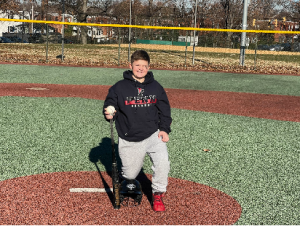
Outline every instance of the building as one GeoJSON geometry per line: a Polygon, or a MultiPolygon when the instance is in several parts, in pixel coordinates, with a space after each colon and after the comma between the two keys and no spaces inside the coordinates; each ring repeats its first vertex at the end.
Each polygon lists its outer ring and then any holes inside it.
{"type": "MultiPolygon", "coordinates": [[[[1,21],[0,21],[0,36],[5,36],[5,34],[16,33],[22,32],[20,30],[20,25],[22,25],[22,22],[1,21]]],[[[24,19],[24,18],[28,19],[30,15],[28,13],[20,11],[18,14],[15,14],[10,11],[5,12],[1,11],[0,12],[0,16],[1,18],[14,19],[24,19]]]]}
{"type": "MultiPolygon", "coordinates": [[[[31,23],[4,21],[0,21],[0,35],[8,38],[13,37],[18,37],[27,42],[30,41],[30,37],[35,36],[42,35],[46,35],[46,24],[35,23],[31,23]]],[[[112,28],[108,27],[104,27],[94,26],[96,27],[87,26],[88,30],[87,34],[91,39],[95,39],[97,43],[103,42],[108,40],[114,37],[114,32],[112,28]]],[[[32,18],[31,13],[24,11],[20,11],[16,14],[11,12],[0,12],[0,18],[17,19],[23,19],[27,20],[32,18]]],[[[101,16],[87,16],[87,23],[98,23],[96,24],[105,23],[109,23],[110,19],[109,17],[101,16]]],[[[62,24],[48,24],[48,31],[50,35],[55,33],[61,36],[62,32],[62,24]]],[[[47,13],[47,21],[62,21],[62,15],[57,13],[47,13]]],[[[77,22],[75,16],[68,14],[64,14],[64,22],[77,22]]],[[[80,26],[73,26],[72,31],[72,36],[74,37],[80,35],[80,26]]],[[[37,20],[46,20],[46,18],[41,18],[40,14],[34,11],[34,18],[37,20]]],[[[61,37],[55,40],[61,40],[61,37]]]]}
{"type": "MultiPolygon", "coordinates": [[[[288,21],[282,20],[273,20],[273,21],[274,30],[283,31],[299,31],[299,22],[288,21]]],[[[274,36],[274,41],[278,43],[290,42],[294,42],[296,39],[298,42],[298,35],[291,35],[275,33],[274,36]]]]}

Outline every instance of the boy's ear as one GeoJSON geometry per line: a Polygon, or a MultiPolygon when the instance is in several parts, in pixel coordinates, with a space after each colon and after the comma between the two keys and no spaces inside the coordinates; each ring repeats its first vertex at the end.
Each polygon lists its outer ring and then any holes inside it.
{"type": "Polygon", "coordinates": [[[129,66],[132,71],[132,64],[130,62],[129,66]]]}

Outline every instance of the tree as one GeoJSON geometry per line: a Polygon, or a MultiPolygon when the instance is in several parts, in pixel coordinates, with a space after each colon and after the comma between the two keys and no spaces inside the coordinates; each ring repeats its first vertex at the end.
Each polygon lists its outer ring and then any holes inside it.
{"type": "MultiPolygon", "coordinates": [[[[88,16],[108,15],[110,10],[112,6],[112,0],[49,0],[49,7],[56,10],[61,12],[62,14],[62,6],[64,3],[65,12],[66,14],[70,14],[74,16],[74,17],[78,22],[82,23],[86,23],[87,21],[88,16]]],[[[80,39],[82,44],[87,44],[87,34],[88,28],[85,26],[76,27],[78,32],[80,31],[80,39]]]]}
{"type": "MultiPolygon", "coordinates": [[[[240,25],[242,24],[243,1],[237,0],[221,0],[220,3],[222,7],[223,11],[223,16],[224,14],[223,21],[223,25],[225,29],[240,29],[240,25]]],[[[231,32],[227,32],[226,35],[226,46],[229,47],[230,47],[233,33],[231,32]]]]}
{"type": "Polygon", "coordinates": [[[8,11],[12,11],[17,12],[19,8],[19,1],[15,0],[0,0],[0,11],[4,12],[8,11]]]}

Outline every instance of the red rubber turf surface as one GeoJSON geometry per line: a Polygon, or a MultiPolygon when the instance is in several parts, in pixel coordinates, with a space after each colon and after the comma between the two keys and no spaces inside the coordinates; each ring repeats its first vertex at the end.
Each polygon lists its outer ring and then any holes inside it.
{"type": "MultiPolygon", "coordinates": [[[[176,108],[225,114],[237,115],[270,119],[290,121],[300,122],[300,96],[291,96],[264,94],[242,93],[219,91],[184,90],[178,89],[166,89],[167,94],[172,108],[176,108]]],[[[65,85],[43,84],[29,84],[19,83],[15,84],[9,83],[0,83],[0,96],[19,96],[42,97],[77,97],[104,100],[108,92],[110,86],[92,85],[65,85]]]]}
{"type": "Polygon", "coordinates": [[[141,204],[136,207],[122,207],[118,210],[115,210],[112,205],[112,193],[76,193],[68,191],[71,188],[99,188],[112,187],[111,177],[104,172],[99,173],[97,172],[59,172],[57,173],[49,173],[10,179],[0,182],[0,223],[7,225],[16,225],[20,224],[25,225],[65,225],[69,224],[76,225],[104,225],[159,225],[163,224],[170,225],[201,225],[232,224],[238,220],[241,214],[241,206],[231,197],[213,188],[201,184],[179,179],[169,178],[168,191],[164,199],[166,210],[165,212],[155,212],[151,209],[151,205],[149,200],[151,195],[151,175],[140,176],[139,180],[142,186],[144,195],[141,204]]]}

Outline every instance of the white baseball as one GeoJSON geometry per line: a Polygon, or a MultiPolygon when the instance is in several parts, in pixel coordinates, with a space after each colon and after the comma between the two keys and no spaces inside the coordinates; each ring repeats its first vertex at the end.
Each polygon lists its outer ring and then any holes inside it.
{"type": "Polygon", "coordinates": [[[115,108],[112,106],[108,106],[107,108],[107,112],[111,115],[113,115],[115,111],[115,108]]]}

